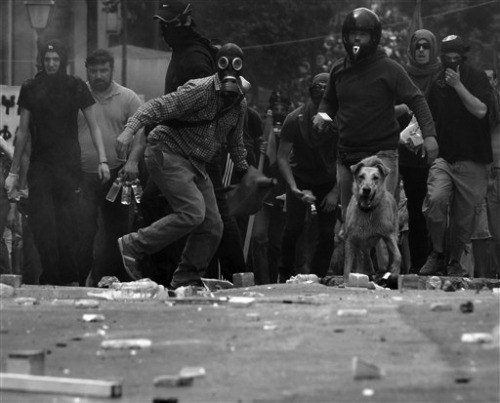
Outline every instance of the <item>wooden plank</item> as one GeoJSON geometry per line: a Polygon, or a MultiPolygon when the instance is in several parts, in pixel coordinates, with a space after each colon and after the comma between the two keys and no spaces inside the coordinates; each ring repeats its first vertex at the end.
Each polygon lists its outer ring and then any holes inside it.
{"type": "Polygon", "coordinates": [[[59,394],[78,395],[100,397],[121,397],[122,393],[122,386],[121,382],[115,381],[108,381],[88,379],[71,378],[8,373],[0,373],[0,390],[24,392],[50,393],[59,394]]]}

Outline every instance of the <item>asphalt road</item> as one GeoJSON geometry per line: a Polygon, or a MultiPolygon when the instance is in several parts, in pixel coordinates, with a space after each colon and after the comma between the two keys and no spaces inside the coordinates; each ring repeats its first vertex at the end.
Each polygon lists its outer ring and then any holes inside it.
{"type": "Polygon", "coordinates": [[[84,296],[83,288],[56,293],[53,288],[34,287],[27,293],[37,297],[39,304],[31,306],[20,305],[14,297],[1,300],[1,359],[4,372],[8,353],[17,350],[42,349],[45,353],[45,376],[121,380],[123,387],[121,398],[89,398],[72,394],[44,394],[1,391],[0,402],[143,402],[171,398],[184,402],[499,402],[500,365],[498,333],[494,343],[481,344],[461,342],[463,333],[491,332],[499,325],[500,293],[469,290],[450,292],[431,290],[415,290],[404,292],[389,290],[344,289],[316,284],[287,285],[283,284],[226,290],[213,293],[221,301],[185,300],[100,301],[98,308],[77,308],[75,302],[84,296]],[[191,386],[155,387],[152,380],[161,375],[176,375],[184,367],[203,367],[206,375],[195,379],[191,386]],[[105,339],[149,339],[152,346],[141,349],[105,350],[100,346],[105,339]],[[354,379],[353,364],[355,357],[376,367],[380,374],[378,379],[354,379]],[[243,296],[256,298],[251,304],[229,302],[224,297],[243,296]],[[103,314],[103,322],[87,323],[82,320],[84,314],[103,314]],[[339,316],[339,310],[361,309],[356,316],[339,316]],[[459,307],[468,301],[474,312],[463,313],[459,307]]]}

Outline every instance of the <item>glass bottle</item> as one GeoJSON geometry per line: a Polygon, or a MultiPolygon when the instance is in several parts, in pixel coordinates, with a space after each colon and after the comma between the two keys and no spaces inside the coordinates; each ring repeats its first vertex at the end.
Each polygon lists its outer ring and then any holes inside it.
{"type": "Polygon", "coordinates": [[[133,181],[131,185],[134,197],[137,204],[139,204],[141,201],[143,190],[139,179],[137,179],[133,181]]]}
{"type": "Polygon", "coordinates": [[[126,205],[130,205],[131,203],[131,188],[129,182],[125,182],[122,187],[122,193],[121,200],[121,204],[126,205]]]}

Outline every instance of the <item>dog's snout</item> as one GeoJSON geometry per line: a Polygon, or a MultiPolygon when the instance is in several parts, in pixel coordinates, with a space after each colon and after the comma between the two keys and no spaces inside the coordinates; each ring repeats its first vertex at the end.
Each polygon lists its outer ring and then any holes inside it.
{"type": "Polygon", "coordinates": [[[370,194],[371,190],[369,187],[363,187],[362,189],[362,193],[364,196],[368,196],[370,194]]]}

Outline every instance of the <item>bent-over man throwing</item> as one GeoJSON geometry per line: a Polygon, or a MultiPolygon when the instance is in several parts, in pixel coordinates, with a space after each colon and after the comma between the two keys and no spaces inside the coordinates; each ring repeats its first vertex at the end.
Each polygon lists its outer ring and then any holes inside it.
{"type": "Polygon", "coordinates": [[[145,156],[145,162],[151,176],[173,209],[173,213],[161,218],[149,226],[118,239],[125,268],[132,278],[137,279],[142,277],[136,263],[142,255],[156,252],[185,235],[189,235],[180,262],[171,282],[172,288],[191,285],[202,286],[200,280],[218,246],[222,234],[223,224],[218,210],[212,183],[207,174],[205,166],[225,141],[237,170],[242,175],[248,168],[243,140],[243,120],[247,106],[241,87],[240,75],[243,67],[243,52],[237,45],[229,43],[223,46],[217,54],[217,73],[211,76],[189,81],[175,92],[153,99],[141,107],[129,120],[125,129],[117,140],[117,151],[122,151],[130,142],[134,134],[145,125],[159,124],[149,135],[145,156]]]}

